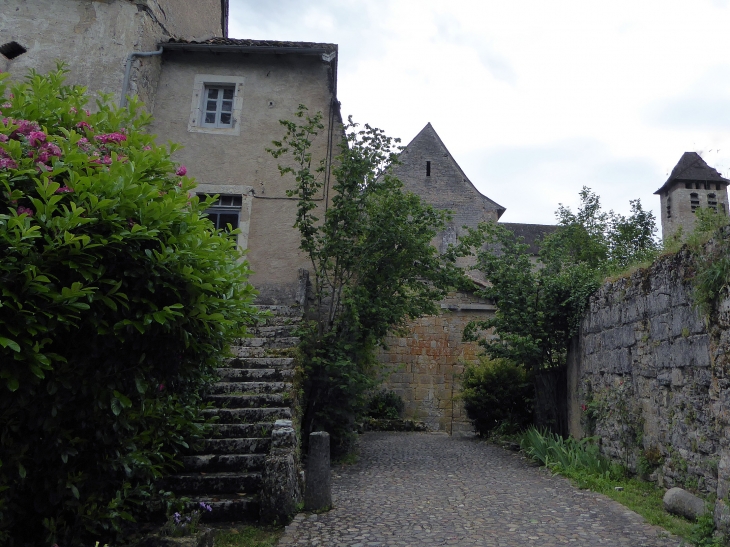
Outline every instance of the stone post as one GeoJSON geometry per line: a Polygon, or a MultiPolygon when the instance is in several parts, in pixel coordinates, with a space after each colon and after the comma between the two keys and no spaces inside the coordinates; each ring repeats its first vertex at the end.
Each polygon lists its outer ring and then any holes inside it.
{"type": "Polygon", "coordinates": [[[306,511],[318,511],[327,510],[332,508],[330,466],[330,441],[329,434],[325,432],[312,432],[309,437],[309,445],[304,502],[306,511]]]}
{"type": "Polygon", "coordinates": [[[301,500],[301,490],[299,480],[299,468],[297,454],[297,436],[290,420],[277,420],[272,431],[272,442],[271,449],[265,460],[260,497],[260,516],[262,521],[267,523],[274,522],[280,523],[285,522],[296,513],[297,507],[301,500]]]}

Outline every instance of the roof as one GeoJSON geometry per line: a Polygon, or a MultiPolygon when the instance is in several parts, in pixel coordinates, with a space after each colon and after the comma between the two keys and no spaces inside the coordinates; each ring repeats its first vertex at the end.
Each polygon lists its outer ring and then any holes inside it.
{"type": "Polygon", "coordinates": [[[653,193],[658,195],[676,181],[709,181],[730,184],[730,180],[723,178],[718,171],[711,167],[695,152],[685,152],[682,156],[677,164],[672,171],[669,177],[662,187],[653,193]]]}
{"type": "Polygon", "coordinates": [[[536,241],[544,239],[544,237],[553,233],[557,230],[558,226],[556,225],[529,224],[515,223],[498,223],[499,226],[502,226],[514,233],[515,236],[523,238],[523,243],[529,246],[528,252],[533,255],[539,254],[539,248],[536,241]]]}
{"type": "Polygon", "coordinates": [[[172,38],[166,43],[159,44],[167,49],[204,50],[239,52],[251,52],[267,54],[281,54],[285,53],[306,54],[324,54],[334,58],[338,50],[337,44],[327,43],[301,42],[266,40],[240,39],[214,37],[209,39],[197,41],[178,38],[172,38]]]}

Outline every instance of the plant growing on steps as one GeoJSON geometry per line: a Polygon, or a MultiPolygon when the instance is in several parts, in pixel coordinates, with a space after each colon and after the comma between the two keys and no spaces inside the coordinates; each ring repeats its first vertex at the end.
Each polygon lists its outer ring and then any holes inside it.
{"type": "Polygon", "coordinates": [[[207,384],[231,341],[245,332],[244,324],[254,319],[253,290],[246,280],[249,272],[230,238],[216,231],[203,213],[208,203],[188,196],[195,183],[170,159],[173,148],[158,147],[144,129],[150,119],[133,100],[127,109],[117,109],[102,99],[95,114],[84,111],[87,99],[83,88],[64,86],[62,69],[45,76],[31,73],[26,81],[9,89],[4,74],[0,75],[0,95],[3,99],[0,131],[0,545],[93,545],[95,540],[117,544],[125,525],[166,501],[155,482],[175,469],[181,453],[205,432],[200,417],[200,388],[207,384]]]}
{"type": "Polygon", "coordinates": [[[304,413],[302,425],[305,439],[309,432],[322,429],[331,433],[334,456],[347,452],[356,416],[362,411],[364,393],[372,384],[376,365],[375,350],[389,331],[404,325],[407,319],[438,312],[436,304],[445,294],[448,288],[461,280],[461,271],[455,266],[456,248],[441,256],[431,244],[433,237],[445,227],[448,214],[423,204],[417,196],[402,191],[402,183],[387,171],[397,160],[397,140],[368,125],[361,130],[350,119],[331,170],[334,181],[331,202],[324,208],[316,200],[324,188],[327,164],[312,157],[311,144],[323,127],[320,113],[310,116],[304,106],[300,106],[295,121],[281,121],[287,134],[269,150],[276,158],[287,158],[286,165],[280,165],[281,174],[294,176],[294,185],[288,195],[298,197],[298,210],[294,224],[301,234],[300,247],[310,259],[314,298],[311,308],[314,320],[300,333],[304,370],[304,413]]]}

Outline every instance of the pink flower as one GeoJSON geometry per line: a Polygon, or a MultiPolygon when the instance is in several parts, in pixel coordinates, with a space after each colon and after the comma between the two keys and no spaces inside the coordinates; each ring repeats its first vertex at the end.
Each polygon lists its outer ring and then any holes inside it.
{"type": "Polygon", "coordinates": [[[56,194],[67,193],[71,193],[75,191],[71,188],[66,186],[61,186],[63,187],[59,187],[55,192],[56,194]]]}
{"type": "Polygon", "coordinates": [[[86,144],[89,142],[87,138],[86,137],[82,137],[77,141],[77,145],[81,146],[82,144],[86,144]]]}
{"type": "Polygon", "coordinates": [[[104,144],[112,143],[119,144],[127,139],[126,135],[117,132],[115,133],[103,134],[97,135],[93,138],[98,141],[104,144]]]}
{"type": "Polygon", "coordinates": [[[136,224],[138,224],[132,218],[128,218],[128,220],[127,222],[130,229],[136,224]]]}
{"type": "Polygon", "coordinates": [[[82,122],[78,122],[76,125],[77,128],[87,129],[91,129],[91,128],[90,124],[85,121],[80,121],[82,122]]]}
{"type": "Polygon", "coordinates": [[[33,215],[33,210],[29,208],[27,208],[23,206],[19,206],[17,209],[17,214],[19,215],[26,214],[30,217],[34,216],[33,215]]]}
{"type": "Polygon", "coordinates": [[[8,136],[4,134],[0,134],[0,142],[6,142],[10,139],[9,138],[8,136]]]}
{"type": "Polygon", "coordinates": [[[101,160],[101,163],[105,165],[109,165],[112,163],[112,159],[109,155],[105,155],[101,160]]]}
{"type": "Polygon", "coordinates": [[[148,145],[145,145],[142,149],[142,150],[147,151],[152,150],[152,147],[148,145]]]}
{"type": "Polygon", "coordinates": [[[38,172],[50,171],[52,169],[39,160],[37,163],[36,161],[36,168],[38,172]]]}
{"type": "Polygon", "coordinates": [[[12,158],[8,158],[4,157],[0,159],[0,169],[13,169],[17,168],[17,164],[12,158]]]}
{"type": "Polygon", "coordinates": [[[46,151],[42,151],[38,156],[38,161],[43,162],[41,163],[46,163],[50,160],[50,155],[46,151]]]}
{"type": "Polygon", "coordinates": [[[12,106],[13,105],[9,102],[6,102],[2,104],[2,108],[11,108],[12,106]]]}
{"type": "Polygon", "coordinates": [[[52,156],[60,157],[62,154],[60,147],[54,143],[46,142],[42,147],[43,150],[52,156]]]}
{"type": "Polygon", "coordinates": [[[87,109],[84,110],[84,111],[86,115],[86,116],[90,116],[90,111],[87,109]]]}
{"type": "Polygon", "coordinates": [[[73,114],[77,114],[78,112],[78,110],[74,107],[72,106],[69,111],[69,112],[73,114]]]}
{"type": "Polygon", "coordinates": [[[175,172],[176,175],[180,176],[184,176],[187,174],[187,170],[185,166],[184,165],[180,165],[175,172]]]}
{"type": "Polygon", "coordinates": [[[587,409],[587,405],[583,404],[581,406],[581,410],[584,411],[588,410],[587,409]]]}
{"type": "Polygon", "coordinates": [[[47,136],[44,132],[40,131],[31,131],[28,135],[28,139],[31,144],[37,146],[46,141],[47,136]]]}
{"type": "Polygon", "coordinates": [[[160,385],[159,383],[158,389],[159,391],[163,391],[165,388],[165,386],[162,382],[160,385]]]}

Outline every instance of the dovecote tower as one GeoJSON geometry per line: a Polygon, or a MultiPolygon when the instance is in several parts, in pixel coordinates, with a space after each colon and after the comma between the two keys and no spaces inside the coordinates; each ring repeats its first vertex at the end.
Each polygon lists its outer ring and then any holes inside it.
{"type": "Polygon", "coordinates": [[[662,187],[654,193],[660,196],[662,236],[665,240],[673,235],[681,227],[684,233],[692,231],[696,222],[695,211],[701,207],[711,208],[722,214],[727,215],[729,210],[727,188],[730,180],[723,178],[718,171],[711,167],[695,152],[685,152],[662,187]]]}

